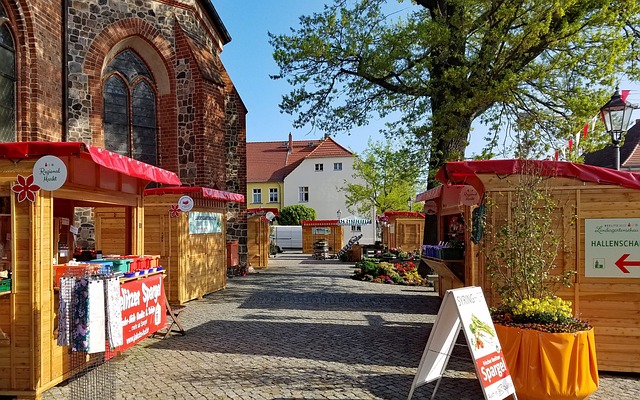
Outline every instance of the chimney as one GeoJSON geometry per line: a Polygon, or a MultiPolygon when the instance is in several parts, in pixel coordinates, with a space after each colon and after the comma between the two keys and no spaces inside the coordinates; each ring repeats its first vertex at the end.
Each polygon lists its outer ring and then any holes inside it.
{"type": "Polygon", "coordinates": [[[330,138],[330,134],[329,133],[325,133],[324,136],[324,138],[325,140],[330,138]]]}
{"type": "Polygon", "coordinates": [[[288,151],[288,153],[292,153],[293,148],[293,144],[292,135],[293,134],[289,133],[288,151]]]}

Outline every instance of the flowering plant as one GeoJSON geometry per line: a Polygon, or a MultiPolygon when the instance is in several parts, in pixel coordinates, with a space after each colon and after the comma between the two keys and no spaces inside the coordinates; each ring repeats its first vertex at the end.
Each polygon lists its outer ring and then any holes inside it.
{"type": "Polygon", "coordinates": [[[365,259],[355,265],[360,268],[356,270],[352,278],[358,280],[365,280],[380,283],[411,285],[428,285],[429,283],[418,273],[416,264],[409,261],[405,261],[397,263],[379,262],[375,259],[365,259]]]}
{"type": "Polygon", "coordinates": [[[570,303],[555,295],[556,291],[562,287],[571,286],[575,270],[558,271],[556,260],[562,241],[556,232],[563,232],[563,227],[554,225],[565,218],[558,210],[562,209],[552,195],[541,174],[531,170],[527,171],[525,166],[511,192],[500,198],[498,194],[488,202],[489,210],[496,213],[490,218],[486,218],[483,223],[486,234],[481,249],[486,257],[486,264],[491,283],[501,300],[500,306],[492,311],[493,322],[520,325],[539,330],[558,332],[574,332],[589,325],[574,318],[570,303]]]}

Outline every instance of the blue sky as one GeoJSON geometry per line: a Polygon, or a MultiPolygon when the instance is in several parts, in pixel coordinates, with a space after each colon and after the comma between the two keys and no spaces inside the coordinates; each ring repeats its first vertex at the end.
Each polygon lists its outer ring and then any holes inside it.
{"type": "MultiPolygon", "coordinates": [[[[321,11],[326,1],[314,0],[211,0],[232,38],[231,42],[224,47],[221,56],[223,63],[249,111],[247,117],[247,141],[284,141],[288,139],[288,134],[292,133],[295,140],[320,139],[325,133],[306,127],[302,129],[294,129],[292,123],[294,116],[281,113],[278,106],[282,96],[290,91],[290,87],[285,80],[271,80],[268,75],[280,72],[272,57],[272,48],[268,42],[267,32],[278,34],[289,33],[291,27],[298,27],[299,16],[321,11]]],[[[357,153],[361,153],[366,147],[368,139],[385,140],[378,132],[384,125],[384,121],[372,121],[369,126],[353,130],[350,135],[342,134],[332,135],[337,142],[357,153]]],[[[481,127],[476,124],[477,130],[471,137],[475,137],[467,149],[467,156],[479,152],[483,144],[481,127]]],[[[620,89],[633,89],[629,97],[629,101],[640,104],[640,92],[637,85],[631,85],[627,82],[620,89]]],[[[399,7],[405,7],[410,3],[406,2],[399,7]]],[[[640,118],[638,110],[634,118],[640,118]]]]}
{"type": "MultiPolygon", "coordinates": [[[[224,47],[221,56],[223,63],[249,111],[247,117],[247,141],[285,141],[292,132],[294,140],[320,139],[325,133],[306,127],[302,129],[294,129],[292,123],[294,116],[281,113],[278,106],[283,95],[289,92],[291,88],[285,80],[273,80],[268,77],[279,72],[272,55],[273,48],[268,42],[267,32],[278,34],[289,33],[291,27],[298,27],[299,16],[322,11],[324,2],[317,0],[278,0],[274,1],[254,0],[211,0],[232,38],[231,42],[224,47]]],[[[332,135],[337,142],[355,152],[360,153],[366,148],[369,136],[376,140],[385,140],[378,132],[384,125],[384,121],[372,121],[369,126],[353,130],[350,135],[342,134],[332,135]]]]}

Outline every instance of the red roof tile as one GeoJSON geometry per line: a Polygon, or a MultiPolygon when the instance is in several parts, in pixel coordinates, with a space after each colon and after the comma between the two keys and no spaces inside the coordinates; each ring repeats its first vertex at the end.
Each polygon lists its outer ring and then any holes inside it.
{"type": "Polygon", "coordinates": [[[290,154],[288,151],[288,141],[267,142],[247,142],[247,183],[272,182],[282,182],[286,176],[290,173],[306,158],[352,156],[352,153],[338,144],[331,138],[321,140],[292,141],[292,150],[290,154]]]}

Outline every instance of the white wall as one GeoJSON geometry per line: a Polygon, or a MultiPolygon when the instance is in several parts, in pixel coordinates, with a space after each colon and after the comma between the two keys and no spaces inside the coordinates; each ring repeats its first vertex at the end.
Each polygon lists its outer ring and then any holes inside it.
{"type": "MultiPolygon", "coordinates": [[[[352,215],[347,209],[345,202],[345,193],[337,190],[345,185],[345,180],[354,183],[353,172],[353,157],[327,157],[325,158],[314,158],[306,159],[284,179],[284,206],[303,204],[316,210],[318,220],[326,220],[337,219],[336,211],[340,208],[342,218],[352,215]],[[304,203],[299,202],[299,187],[309,187],[309,201],[304,203]],[[333,165],[337,162],[342,162],[342,171],[335,171],[333,165]],[[315,172],[315,164],[323,164],[323,171],[315,172]]],[[[373,225],[364,225],[361,232],[363,236],[359,243],[363,244],[374,244],[373,225]]],[[[345,227],[344,242],[347,243],[350,238],[357,234],[351,232],[351,227],[345,227]]],[[[372,218],[372,215],[364,215],[360,217],[372,218]]]]}

